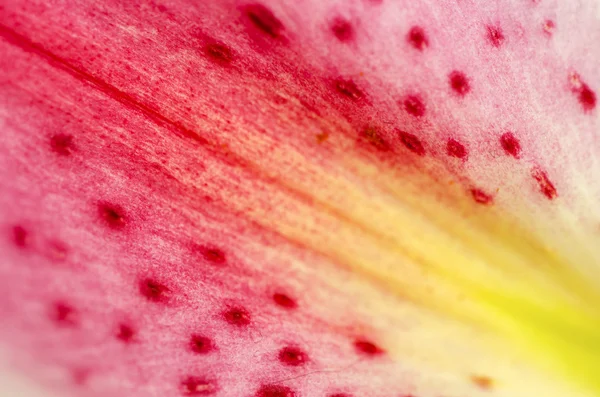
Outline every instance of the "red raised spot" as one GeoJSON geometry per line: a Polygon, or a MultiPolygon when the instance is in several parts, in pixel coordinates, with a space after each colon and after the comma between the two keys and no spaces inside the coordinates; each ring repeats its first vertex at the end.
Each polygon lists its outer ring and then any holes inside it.
{"type": "Polygon", "coordinates": [[[284,27],[280,20],[265,6],[257,3],[245,6],[245,13],[251,22],[260,30],[273,38],[278,38],[283,33],[284,27]]]}
{"type": "Polygon", "coordinates": [[[198,246],[198,250],[205,260],[214,264],[218,265],[222,265],[226,263],[226,255],[224,251],[219,248],[211,246],[198,246]]]}
{"type": "Polygon", "coordinates": [[[162,302],[166,300],[168,292],[170,291],[169,288],[153,279],[147,278],[139,282],[139,289],[141,294],[149,300],[155,302],[162,302]]]}
{"type": "Polygon", "coordinates": [[[449,75],[449,79],[450,85],[453,91],[457,93],[458,95],[463,96],[467,94],[470,90],[470,85],[469,81],[465,75],[465,74],[459,71],[452,71],[449,75]]]}
{"type": "Polygon", "coordinates": [[[352,395],[345,393],[334,393],[336,394],[331,394],[326,397],[352,397],[352,395]]]}
{"type": "Polygon", "coordinates": [[[540,169],[536,168],[532,170],[532,176],[537,182],[539,186],[541,192],[550,200],[551,200],[557,197],[557,191],[554,185],[550,180],[546,172],[540,169]]]}
{"type": "Polygon", "coordinates": [[[330,26],[332,32],[339,41],[344,42],[348,42],[353,40],[355,33],[352,24],[348,21],[340,17],[333,20],[330,26]]]}
{"type": "Polygon", "coordinates": [[[69,253],[69,249],[67,245],[63,242],[58,240],[51,240],[47,242],[45,249],[45,255],[52,260],[58,262],[64,261],[69,253]]]}
{"type": "Polygon", "coordinates": [[[381,151],[388,151],[390,148],[387,142],[383,138],[380,133],[375,127],[367,126],[363,130],[361,135],[373,146],[377,149],[381,151]]]}
{"type": "Polygon", "coordinates": [[[498,26],[489,25],[485,27],[487,32],[487,37],[490,43],[495,47],[500,47],[503,43],[505,39],[502,29],[498,26]]]}
{"type": "Polygon", "coordinates": [[[50,137],[50,145],[52,150],[56,153],[63,156],[67,156],[71,154],[74,148],[73,138],[72,135],[65,134],[59,133],[60,134],[55,134],[50,137]]]}
{"type": "Polygon", "coordinates": [[[215,350],[215,346],[213,342],[210,338],[203,336],[195,334],[196,335],[192,335],[190,342],[190,347],[193,352],[199,354],[205,354],[215,350]]]}
{"type": "Polygon", "coordinates": [[[415,135],[401,130],[397,130],[401,141],[407,149],[420,156],[422,156],[425,154],[425,150],[419,138],[415,135]]]}
{"type": "Polygon", "coordinates": [[[447,143],[446,148],[447,153],[449,156],[464,159],[467,155],[467,151],[465,147],[461,143],[454,139],[449,139],[447,143]]]}
{"type": "Polygon", "coordinates": [[[517,158],[519,157],[521,151],[521,147],[519,142],[512,132],[505,132],[500,138],[500,142],[502,147],[507,154],[517,158]]]}
{"type": "Polygon", "coordinates": [[[276,293],[274,294],[273,295],[273,301],[279,306],[288,309],[293,309],[297,308],[298,305],[296,301],[287,295],[282,293],[276,293]]]}
{"type": "Polygon", "coordinates": [[[405,110],[410,114],[416,117],[422,117],[425,112],[425,106],[420,97],[413,95],[409,95],[404,99],[403,104],[405,110]]]}
{"type": "Polygon", "coordinates": [[[116,334],[116,337],[120,340],[126,343],[128,343],[132,340],[135,333],[134,329],[129,325],[123,323],[119,325],[118,330],[116,334]]]}
{"type": "Polygon", "coordinates": [[[64,302],[60,301],[53,304],[51,314],[51,318],[60,325],[71,326],[76,325],[75,312],[72,306],[64,302]]]}
{"type": "Polygon", "coordinates": [[[229,324],[240,327],[246,326],[250,324],[251,320],[250,314],[245,308],[239,307],[234,307],[229,309],[223,313],[224,318],[229,324]]]}
{"type": "Polygon", "coordinates": [[[555,21],[547,19],[549,20],[545,20],[542,26],[543,26],[544,33],[549,36],[551,36],[554,32],[556,28],[556,26],[555,21]]]}
{"type": "Polygon", "coordinates": [[[584,83],[579,91],[579,101],[585,111],[591,111],[596,107],[597,99],[595,92],[586,84],[584,83]]]}
{"type": "Polygon", "coordinates": [[[296,393],[290,388],[285,386],[277,385],[263,385],[257,391],[255,395],[257,397],[295,397],[296,393]]]}
{"type": "Polygon", "coordinates": [[[25,248],[28,244],[28,238],[29,234],[25,228],[19,225],[15,226],[13,226],[12,231],[12,239],[15,245],[20,248],[25,248]]]}
{"type": "Polygon", "coordinates": [[[409,31],[407,35],[407,39],[410,44],[415,48],[420,51],[421,51],[429,45],[428,37],[425,32],[422,28],[418,26],[413,26],[409,31]]]}
{"type": "Polygon", "coordinates": [[[337,92],[352,100],[356,101],[364,97],[364,94],[357,86],[352,80],[343,79],[339,78],[334,81],[334,86],[337,92]]]}
{"type": "Polygon", "coordinates": [[[475,188],[470,190],[470,192],[474,201],[480,204],[487,205],[491,204],[493,201],[493,197],[480,189],[475,188]]]}
{"type": "Polygon", "coordinates": [[[385,353],[381,348],[372,342],[368,340],[364,339],[358,339],[354,341],[354,346],[357,352],[369,356],[376,356],[385,353]]]}
{"type": "Polygon", "coordinates": [[[304,365],[308,361],[308,357],[305,352],[298,348],[289,346],[280,350],[278,357],[281,362],[286,365],[293,366],[297,366],[304,365]]]}
{"type": "Polygon", "coordinates": [[[494,387],[494,379],[486,375],[471,375],[470,378],[471,382],[478,387],[483,390],[489,391],[493,389],[494,387]]]}
{"type": "Polygon", "coordinates": [[[234,54],[230,47],[220,42],[214,42],[206,44],[203,49],[206,56],[212,61],[219,64],[224,65],[230,64],[233,59],[234,54]]]}
{"type": "Polygon", "coordinates": [[[122,229],[125,225],[126,221],[124,211],[120,206],[105,202],[100,202],[98,205],[98,210],[100,218],[110,227],[114,229],[122,229]]]}
{"type": "Polygon", "coordinates": [[[218,389],[215,382],[202,377],[189,376],[181,382],[183,395],[188,396],[196,396],[211,395],[216,393],[218,389]]]}

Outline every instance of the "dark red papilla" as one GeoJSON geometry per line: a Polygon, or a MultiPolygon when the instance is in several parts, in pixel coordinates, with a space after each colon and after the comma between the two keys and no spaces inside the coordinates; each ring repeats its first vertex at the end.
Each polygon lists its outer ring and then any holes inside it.
{"type": "Polygon", "coordinates": [[[475,188],[470,190],[471,195],[474,201],[480,204],[487,205],[491,204],[493,201],[493,197],[482,190],[480,189],[475,188]]]}
{"type": "Polygon", "coordinates": [[[197,246],[197,249],[203,257],[204,259],[213,264],[220,265],[225,264],[227,259],[225,252],[221,249],[213,246],[197,246]]]}
{"type": "Polygon", "coordinates": [[[374,343],[368,340],[364,339],[358,339],[354,341],[354,346],[357,352],[369,356],[374,356],[381,355],[386,352],[374,343]]]}
{"type": "Polygon", "coordinates": [[[197,396],[212,395],[216,393],[218,389],[215,382],[202,377],[190,376],[182,380],[182,390],[184,395],[189,396],[197,396]]]}
{"type": "Polygon", "coordinates": [[[286,386],[276,385],[262,385],[256,393],[255,397],[296,397],[296,393],[290,388],[286,386]]]}
{"type": "Polygon", "coordinates": [[[195,334],[191,336],[190,343],[190,347],[193,352],[199,354],[205,354],[210,352],[214,350],[215,346],[213,342],[210,338],[200,335],[195,334]]]}
{"type": "Polygon", "coordinates": [[[454,139],[449,139],[447,143],[446,148],[447,153],[449,156],[464,159],[467,155],[467,151],[465,147],[461,143],[454,139]]]}
{"type": "Polygon", "coordinates": [[[54,303],[52,309],[51,316],[58,324],[71,326],[75,325],[75,311],[73,307],[69,304],[63,301],[59,301],[54,303]]]}
{"type": "Polygon", "coordinates": [[[449,76],[450,85],[453,91],[457,93],[458,95],[463,96],[467,94],[470,90],[470,85],[469,81],[464,73],[459,71],[452,71],[449,76]]]}
{"type": "Polygon", "coordinates": [[[421,51],[429,45],[428,39],[425,32],[422,27],[417,26],[413,26],[409,31],[407,35],[407,39],[410,44],[415,48],[420,51],[421,51]]]}
{"type": "Polygon", "coordinates": [[[487,37],[492,46],[496,47],[500,47],[503,43],[505,39],[504,33],[503,33],[502,29],[498,26],[489,25],[486,27],[487,33],[487,37]]]}
{"type": "Polygon", "coordinates": [[[384,152],[389,150],[390,148],[388,144],[375,127],[366,126],[363,130],[361,135],[374,147],[378,150],[384,152]]]}
{"type": "Polygon", "coordinates": [[[106,202],[100,202],[98,205],[98,212],[101,219],[110,227],[114,229],[122,229],[125,225],[126,221],[124,212],[122,208],[118,205],[113,204],[106,202]]]}
{"type": "Polygon", "coordinates": [[[249,325],[251,321],[251,317],[249,312],[245,308],[239,307],[232,307],[223,313],[224,318],[226,321],[228,323],[235,326],[241,327],[249,325]]]}
{"type": "Polygon", "coordinates": [[[120,324],[118,328],[118,331],[116,335],[117,338],[126,343],[130,342],[132,339],[135,333],[134,329],[129,325],[125,324],[120,324]]]}
{"type": "Polygon", "coordinates": [[[514,135],[514,134],[510,132],[505,132],[500,138],[500,142],[502,147],[507,154],[515,158],[519,157],[521,150],[520,142],[514,135]]]}
{"type": "Polygon", "coordinates": [[[351,41],[354,37],[354,28],[350,22],[340,17],[333,19],[330,28],[332,32],[337,39],[342,42],[347,42],[351,41]]]}
{"type": "Polygon", "coordinates": [[[73,136],[71,135],[59,133],[60,134],[55,134],[50,137],[50,145],[52,150],[59,155],[66,156],[70,155],[73,150],[74,146],[73,140],[73,136]]]}
{"type": "Polygon", "coordinates": [[[288,346],[280,350],[278,355],[279,361],[286,365],[291,366],[297,366],[304,365],[308,361],[308,357],[306,353],[297,347],[292,346],[288,346]]]}
{"type": "Polygon", "coordinates": [[[28,233],[26,229],[24,227],[17,225],[12,228],[12,238],[16,246],[20,248],[24,248],[27,246],[28,238],[28,233]]]}
{"type": "Polygon", "coordinates": [[[298,305],[296,301],[287,295],[282,293],[276,293],[274,294],[273,295],[273,301],[279,306],[286,309],[293,309],[297,308],[298,305]]]}
{"type": "Polygon", "coordinates": [[[403,106],[406,111],[413,116],[418,117],[422,117],[425,112],[425,106],[423,102],[419,96],[413,95],[408,95],[403,101],[403,106]]]}
{"type": "Polygon", "coordinates": [[[399,137],[404,146],[412,152],[422,157],[425,153],[425,150],[420,140],[416,135],[400,130],[398,130],[399,137]]]}
{"type": "Polygon", "coordinates": [[[165,301],[167,297],[167,293],[169,292],[169,288],[153,279],[147,278],[140,281],[139,286],[140,293],[147,299],[154,302],[160,302],[165,301]]]}
{"type": "Polygon", "coordinates": [[[244,7],[245,13],[251,22],[260,30],[264,33],[274,38],[280,37],[284,29],[284,26],[278,18],[268,8],[261,4],[256,3],[244,7]]]}
{"type": "Polygon", "coordinates": [[[596,106],[597,100],[595,92],[586,84],[583,84],[580,90],[579,95],[579,101],[584,109],[585,111],[589,111],[593,110],[596,106]]]}
{"type": "Polygon", "coordinates": [[[537,182],[541,192],[550,200],[552,200],[558,196],[557,191],[554,185],[549,178],[546,172],[536,168],[532,170],[532,176],[537,182]]]}
{"type": "Polygon", "coordinates": [[[220,42],[213,42],[206,44],[203,48],[205,55],[214,62],[224,65],[229,64],[232,62],[234,56],[233,52],[230,47],[220,42]]]}
{"type": "Polygon", "coordinates": [[[352,100],[356,101],[364,97],[364,94],[357,86],[352,80],[343,79],[339,78],[334,81],[334,86],[337,92],[352,100]]]}

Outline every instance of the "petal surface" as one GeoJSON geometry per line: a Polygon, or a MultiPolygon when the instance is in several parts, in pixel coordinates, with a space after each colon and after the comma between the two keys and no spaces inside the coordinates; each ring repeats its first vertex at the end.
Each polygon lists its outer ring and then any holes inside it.
{"type": "Polygon", "coordinates": [[[599,123],[596,95],[600,82],[600,6],[594,1],[361,1],[237,1],[103,2],[22,0],[0,5],[0,216],[4,233],[0,268],[3,356],[7,366],[60,395],[319,397],[595,396],[600,390],[596,367],[600,360],[598,267],[599,123]]]}

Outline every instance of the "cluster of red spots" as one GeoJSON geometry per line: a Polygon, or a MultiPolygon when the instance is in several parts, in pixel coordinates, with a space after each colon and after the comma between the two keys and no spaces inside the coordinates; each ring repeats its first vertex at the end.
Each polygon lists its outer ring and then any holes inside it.
{"type": "Polygon", "coordinates": [[[278,357],[280,362],[286,365],[291,366],[297,366],[304,365],[308,360],[308,355],[303,351],[297,347],[292,346],[288,346],[283,348],[279,352],[278,357]]]}
{"type": "Polygon", "coordinates": [[[220,42],[215,41],[206,44],[203,48],[204,53],[208,58],[214,62],[222,65],[226,65],[231,63],[234,56],[233,52],[230,47],[220,42]]]}
{"type": "Polygon", "coordinates": [[[418,26],[413,26],[409,31],[407,35],[407,41],[417,50],[421,51],[429,45],[428,37],[425,32],[422,28],[418,26]]]}
{"type": "Polygon", "coordinates": [[[183,394],[187,396],[196,396],[211,395],[216,393],[218,389],[215,381],[202,377],[193,376],[189,376],[182,381],[182,386],[183,394]]]}
{"type": "Polygon", "coordinates": [[[482,190],[477,188],[474,188],[470,190],[470,192],[472,197],[475,202],[483,205],[487,205],[492,204],[493,200],[493,197],[487,193],[482,190]]]}
{"type": "Polygon", "coordinates": [[[419,96],[413,95],[409,95],[404,98],[403,102],[403,106],[406,111],[413,116],[418,117],[422,117],[425,112],[425,106],[423,102],[419,96]]]}
{"type": "Polygon", "coordinates": [[[286,309],[294,309],[298,307],[298,305],[296,301],[287,295],[283,293],[274,293],[272,297],[274,302],[279,306],[286,309]]]}
{"type": "Polygon", "coordinates": [[[425,150],[420,140],[416,135],[400,130],[398,130],[400,140],[405,147],[412,152],[422,157],[425,153],[425,150]]]}
{"type": "Polygon", "coordinates": [[[351,23],[347,20],[340,17],[336,17],[331,23],[330,28],[332,32],[337,39],[342,42],[348,42],[354,39],[355,33],[354,29],[351,23]]]}
{"type": "Polygon", "coordinates": [[[454,92],[461,96],[466,95],[470,90],[470,84],[468,79],[464,73],[459,71],[452,71],[449,75],[450,86],[454,92]]]}
{"type": "Polygon", "coordinates": [[[467,155],[467,151],[465,147],[461,143],[454,139],[449,139],[446,146],[446,151],[449,156],[464,159],[467,155]]]}
{"type": "Polygon", "coordinates": [[[120,206],[106,202],[100,202],[98,205],[98,212],[101,219],[110,227],[114,229],[121,229],[125,226],[126,222],[124,212],[120,206]]]}
{"type": "Polygon", "coordinates": [[[364,97],[364,94],[352,80],[339,78],[334,81],[334,86],[337,92],[345,96],[346,97],[355,101],[360,99],[364,97]]]}
{"type": "Polygon", "coordinates": [[[216,347],[211,339],[201,335],[195,334],[191,336],[190,343],[190,348],[194,353],[201,354],[206,354],[216,349],[216,347]]]}
{"type": "Polygon", "coordinates": [[[241,307],[232,307],[227,310],[222,314],[226,322],[232,325],[239,327],[243,327],[249,325],[251,321],[251,317],[249,312],[245,308],[241,307]]]}
{"type": "Polygon", "coordinates": [[[505,41],[505,37],[503,32],[501,28],[499,26],[489,25],[487,27],[486,25],[487,37],[488,41],[495,47],[500,47],[503,43],[505,41]]]}
{"type": "Polygon", "coordinates": [[[21,248],[25,248],[27,245],[28,238],[28,234],[27,230],[23,227],[19,225],[12,227],[12,237],[13,241],[17,247],[21,248]]]}
{"type": "Polygon", "coordinates": [[[249,20],[260,30],[271,37],[276,38],[280,37],[284,29],[284,26],[278,18],[265,6],[257,3],[245,6],[244,11],[249,20]]]}
{"type": "Polygon", "coordinates": [[[58,154],[62,156],[67,156],[71,154],[74,148],[73,137],[74,136],[66,134],[61,133],[55,134],[50,137],[50,146],[53,151],[58,154]]]}
{"type": "Polygon", "coordinates": [[[336,394],[331,394],[327,396],[329,397],[353,397],[349,394],[345,393],[334,393],[336,394]]]}
{"type": "Polygon", "coordinates": [[[354,341],[354,346],[357,352],[364,355],[369,356],[376,356],[381,355],[386,352],[378,346],[373,342],[366,339],[358,339],[354,341]]]}
{"type": "Polygon", "coordinates": [[[290,388],[286,386],[267,384],[269,385],[264,385],[259,388],[256,393],[254,397],[295,397],[296,393],[290,388]]]}
{"type": "Polygon", "coordinates": [[[225,252],[221,249],[216,247],[208,246],[198,246],[198,250],[205,260],[213,264],[222,265],[226,263],[226,256],[225,252]]]}
{"type": "Polygon", "coordinates": [[[558,194],[556,189],[554,185],[550,180],[546,172],[535,167],[532,171],[532,176],[537,182],[539,186],[541,192],[550,200],[556,198],[558,194]]]}
{"type": "Polygon", "coordinates": [[[119,324],[116,336],[118,339],[126,343],[127,343],[131,342],[133,338],[135,333],[134,329],[130,325],[122,323],[123,324],[119,324]]]}
{"type": "Polygon", "coordinates": [[[500,143],[505,152],[509,155],[515,158],[519,157],[521,150],[521,146],[519,141],[512,132],[507,132],[502,134],[500,138],[500,143]]]}
{"type": "Polygon", "coordinates": [[[379,132],[376,128],[370,126],[366,126],[362,132],[362,136],[373,146],[377,149],[381,151],[385,151],[389,150],[389,144],[384,140],[379,132]]]}
{"type": "Polygon", "coordinates": [[[169,288],[155,280],[147,278],[140,281],[139,286],[140,293],[148,300],[154,302],[162,302],[166,301],[169,290],[169,288]]]}
{"type": "Polygon", "coordinates": [[[59,301],[54,303],[51,309],[51,317],[54,321],[60,325],[72,326],[75,325],[75,311],[72,306],[67,303],[62,301],[59,301]]]}

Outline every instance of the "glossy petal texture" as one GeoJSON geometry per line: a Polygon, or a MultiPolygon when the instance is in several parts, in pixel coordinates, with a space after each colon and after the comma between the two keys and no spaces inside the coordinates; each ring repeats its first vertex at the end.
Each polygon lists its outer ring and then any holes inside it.
{"type": "Polygon", "coordinates": [[[0,269],[3,365],[19,374],[11,383],[36,385],[59,395],[289,397],[349,396],[472,397],[591,396],[600,391],[596,370],[600,361],[598,269],[599,126],[600,47],[599,5],[593,1],[474,1],[310,0],[247,2],[230,0],[142,2],[11,1],[0,6],[0,215],[3,233],[0,269]]]}

